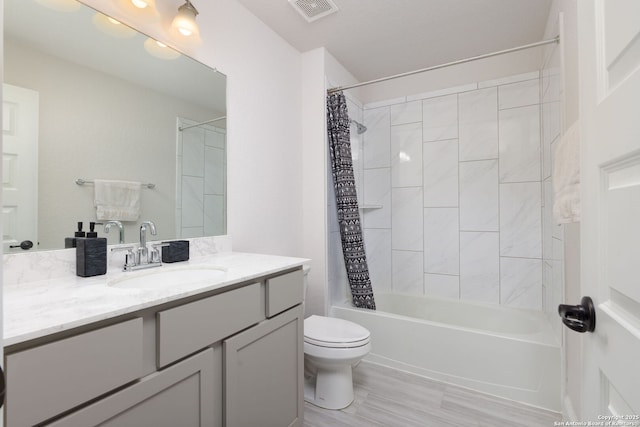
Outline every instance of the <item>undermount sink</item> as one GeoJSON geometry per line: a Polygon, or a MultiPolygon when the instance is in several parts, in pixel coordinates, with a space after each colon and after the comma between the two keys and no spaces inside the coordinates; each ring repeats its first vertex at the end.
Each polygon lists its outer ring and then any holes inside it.
{"type": "Polygon", "coordinates": [[[126,288],[147,289],[151,290],[173,286],[179,286],[191,284],[213,282],[223,278],[226,274],[226,269],[218,266],[206,265],[197,265],[193,266],[181,266],[171,267],[163,266],[137,272],[125,273],[121,276],[108,282],[109,286],[120,288],[126,288]]]}

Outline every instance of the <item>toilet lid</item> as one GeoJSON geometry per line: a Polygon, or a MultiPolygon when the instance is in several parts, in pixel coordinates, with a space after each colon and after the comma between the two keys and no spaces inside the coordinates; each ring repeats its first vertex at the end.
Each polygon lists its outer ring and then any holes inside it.
{"type": "Polygon", "coordinates": [[[364,345],[369,342],[370,332],[365,328],[355,323],[342,319],[312,315],[304,320],[304,336],[305,342],[321,346],[336,347],[354,347],[364,345]]]}

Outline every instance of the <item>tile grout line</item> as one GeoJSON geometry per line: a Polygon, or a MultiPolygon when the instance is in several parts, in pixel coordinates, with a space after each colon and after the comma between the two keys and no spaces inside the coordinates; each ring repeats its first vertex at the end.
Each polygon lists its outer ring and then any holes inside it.
{"type": "Polygon", "coordinates": [[[425,225],[424,221],[425,215],[425,206],[424,208],[425,201],[424,194],[426,185],[424,181],[425,177],[424,146],[424,102],[422,99],[420,102],[420,110],[421,124],[420,131],[421,139],[422,165],[422,234],[422,270],[421,274],[422,280],[422,295],[428,295],[427,290],[427,282],[425,277],[426,273],[425,271],[426,267],[425,262],[426,253],[425,246],[426,239],[425,238],[425,225]]]}
{"type": "MultiPolygon", "coordinates": [[[[390,268],[389,275],[391,283],[388,283],[392,293],[394,291],[393,262],[393,223],[394,211],[393,207],[395,206],[393,202],[394,197],[393,194],[393,178],[392,143],[391,138],[392,134],[391,129],[391,105],[391,104],[384,107],[388,112],[389,127],[388,138],[388,147],[389,169],[389,175],[388,179],[391,196],[390,219],[391,230],[389,236],[390,241],[389,244],[390,255],[389,264],[390,268]]],[[[406,103],[406,97],[404,97],[405,101],[406,103]]]]}
{"type": "MultiPolygon", "coordinates": [[[[540,218],[540,237],[541,259],[544,259],[544,249],[545,233],[544,220],[546,207],[544,185],[544,152],[545,148],[544,135],[544,127],[543,100],[544,96],[543,91],[543,74],[540,72],[538,81],[539,97],[539,129],[540,165],[540,218]]],[[[543,266],[541,262],[540,275],[540,303],[541,311],[545,313],[545,299],[543,293],[544,284],[543,283],[543,266]]]]}
{"type": "MultiPolygon", "coordinates": [[[[462,211],[461,206],[461,190],[460,145],[460,103],[459,94],[456,95],[457,109],[457,131],[458,141],[457,145],[458,157],[457,167],[458,185],[458,192],[457,196],[458,202],[458,279],[458,300],[462,300],[462,284],[463,280],[462,273],[462,253],[461,230],[461,215],[462,211]]],[[[476,91],[477,90],[477,83],[476,86],[476,91]]]]}
{"type": "MultiPolygon", "coordinates": [[[[500,158],[498,157],[497,167],[498,173],[498,180],[497,184],[498,188],[498,231],[498,296],[498,304],[502,306],[502,263],[501,256],[502,242],[501,205],[501,187],[500,158]]],[[[499,104],[500,100],[499,93],[499,89],[496,89],[496,112],[497,134],[498,153],[500,153],[500,144],[501,140],[500,135],[500,111],[499,104]]]]}

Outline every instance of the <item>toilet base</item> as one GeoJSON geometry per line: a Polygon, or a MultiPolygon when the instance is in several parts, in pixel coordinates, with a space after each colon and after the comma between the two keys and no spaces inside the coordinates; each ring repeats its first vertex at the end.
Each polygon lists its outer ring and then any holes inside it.
{"type": "Polygon", "coordinates": [[[304,400],[312,404],[322,408],[336,410],[345,408],[353,402],[354,398],[352,375],[352,368],[349,363],[345,366],[316,367],[317,371],[316,375],[305,377],[304,392],[304,400]]]}

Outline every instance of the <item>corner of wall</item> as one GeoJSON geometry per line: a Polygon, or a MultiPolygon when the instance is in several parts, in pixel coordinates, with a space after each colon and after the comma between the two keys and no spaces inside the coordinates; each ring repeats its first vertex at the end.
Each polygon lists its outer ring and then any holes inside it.
{"type": "Polygon", "coordinates": [[[305,303],[305,317],[312,314],[325,315],[327,308],[327,280],[326,217],[326,155],[325,144],[326,126],[324,121],[325,87],[325,48],[319,48],[302,54],[301,74],[303,82],[301,90],[302,146],[302,212],[303,222],[302,231],[303,249],[302,253],[304,257],[311,259],[310,268],[307,278],[308,282],[307,295],[305,303]]]}
{"type": "MultiPolygon", "coordinates": [[[[573,0],[553,0],[544,34],[548,38],[560,35],[559,53],[561,89],[561,136],[579,117],[579,91],[577,25],[577,2],[573,0]]],[[[563,332],[562,357],[562,393],[563,415],[565,420],[576,421],[581,408],[581,374],[582,360],[580,339],[574,334],[567,334],[563,332]]],[[[560,297],[562,302],[578,301],[580,297],[580,223],[565,224],[563,240],[564,246],[564,289],[560,297]]]]}
{"type": "MultiPolygon", "coordinates": [[[[3,61],[4,55],[4,39],[3,35],[4,33],[3,29],[4,17],[3,8],[0,6],[0,80],[4,82],[4,65],[3,61]]],[[[4,262],[0,266],[0,343],[3,343],[3,300],[2,291],[4,284],[3,278],[4,274],[4,262]]],[[[0,346],[0,358],[3,358],[3,346],[0,346]]],[[[0,148],[2,148],[3,144],[2,134],[0,137],[0,148]]],[[[0,219],[0,232],[3,231],[3,223],[0,219]]],[[[4,170],[2,164],[0,164],[0,176],[4,170]]],[[[0,85],[0,96],[4,95],[2,88],[0,85]]],[[[2,115],[2,107],[0,104],[0,115],[2,115]]],[[[0,191],[0,203],[2,200],[2,194],[0,191]]],[[[3,248],[0,248],[0,255],[2,255],[3,248]]],[[[0,412],[0,417],[2,417],[2,412],[0,412]]]]}

